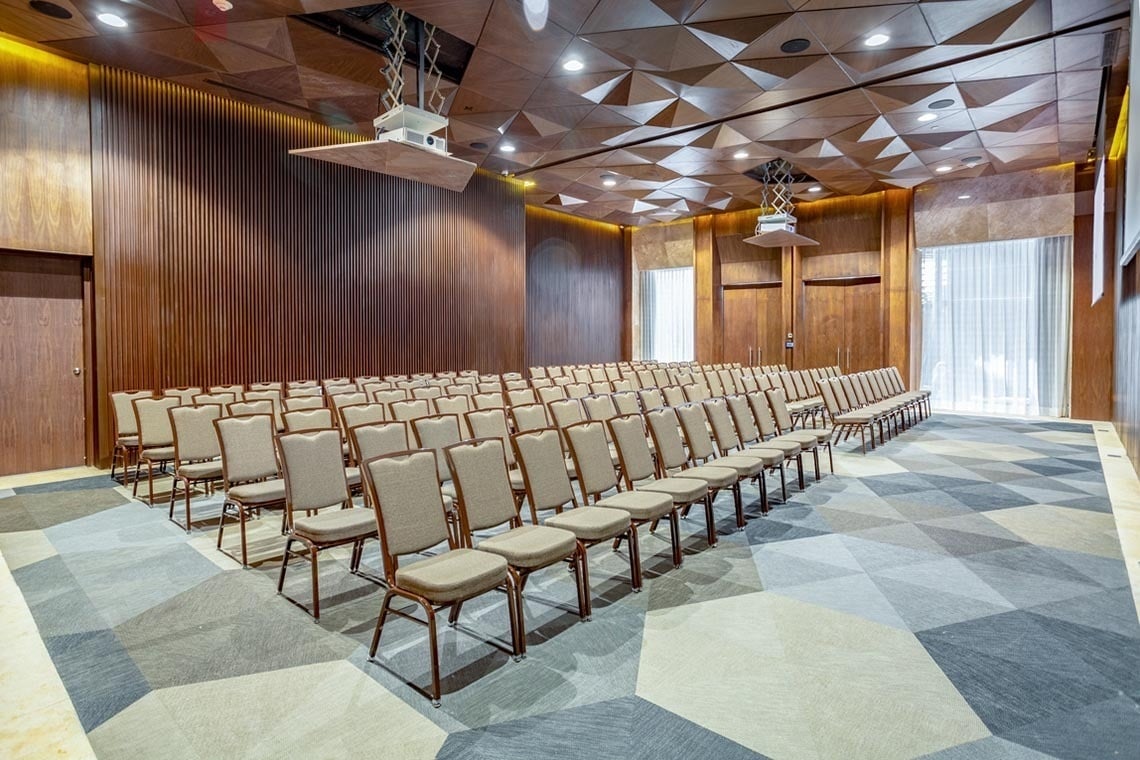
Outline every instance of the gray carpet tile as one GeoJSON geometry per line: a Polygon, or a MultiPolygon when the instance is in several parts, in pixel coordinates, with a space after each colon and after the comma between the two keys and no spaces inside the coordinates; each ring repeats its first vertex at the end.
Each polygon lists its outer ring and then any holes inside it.
{"type": "Polygon", "coordinates": [[[112,631],[104,629],[68,635],[45,638],[45,643],[63,683],[69,694],[85,730],[90,731],[148,693],[150,689],[137,664],[130,656],[112,631]]]}
{"type": "Polygon", "coordinates": [[[1059,714],[1052,714],[1032,723],[1002,733],[1003,737],[1023,745],[1046,752],[1052,756],[1066,760],[1105,760],[1111,758],[1133,760],[1140,755],[1140,705],[1124,696],[1115,696],[1100,702],[1059,714]]]}
{"type": "Polygon", "coordinates": [[[13,489],[17,494],[33,494],[54,493],[79,490],[87,490],[112,488],[119,484],[116,480],[112,480],[108,475],[98,475],[89,477],[58,481],[47,483],[24,486],[13,489]]]}
{"type": "Polygon", "coordinates": [[[111,488],[98,488],[42,493],[18,494],[0,500],[0,532],[24,531],[46,528],[93,514],[128,503],[128,499],[111,488]]]}

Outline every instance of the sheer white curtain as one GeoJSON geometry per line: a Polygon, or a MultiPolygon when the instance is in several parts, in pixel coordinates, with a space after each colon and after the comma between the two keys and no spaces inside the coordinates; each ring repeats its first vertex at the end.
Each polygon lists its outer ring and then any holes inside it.
{"type": "Polygon", "coordinates": [[[1072,261],[1072,238],[1067,236],[924,248],[920,250],[922,271],[923,337],[922,384],[932,390],[932,406],[948,410],[1035,416],[1067,416],[1069,412],[1070,320],[1072,261]]]}
{"type": "Polygon", "coordinates": [[[692,267],[674,268],[641,271],[640,287],[642,346],[642,358],[659,361],[692,361],[694,357],[694,271],[692,267]]]}

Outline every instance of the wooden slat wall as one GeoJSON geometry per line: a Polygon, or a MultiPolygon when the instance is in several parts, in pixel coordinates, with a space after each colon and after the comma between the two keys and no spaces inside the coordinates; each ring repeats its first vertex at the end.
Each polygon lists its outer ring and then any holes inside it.
{"type": "MultiPolygon", "coordinates": [[[[106,456],[110,433],[107,394],[111,390],[448,369],[517,370],[523,366],[525,303],[524,205],[520,186],[480,172],[462,194],[371,173],[288,156],[287,149],[348,141],[351,137],[328,128],[126,72],[93,67],[92,119],[95,143],[95,240],[101,453],[106,456]]],[[[618,341],[619,323],[608,334],[618,341]]]]}
{"type": "Polygon", "coordinates": [[[1114,285],[1114,265],[1116,245],[1114,201],[1115,187],[1114,178],[1116,161],[1112,161],[1106,168],[1106,187],[1104,243],[1106,261],[1105,268],[1105,294],[1096,304],[1092,304],[1093,246],[1095,172],[1093,163],[1074,166],[1075,209],[1073,240],[1071,396],[1070,414],[1075,419],[1098,420],[1112,420],[1114,285]]]}
{"type": "Polygon", "coordinates": [[[627,305],[628,269],[623,230],[616,225],[583,219],[536,207],[526,207],[526,353],[528,366],[619,361],[624,358],[623,344],[627,305]]]}
{"type": "Polygon", "coordinates": [[[91,255],[92,250],[91,169],[87,66],[80,64],[0,36],[0,177],[4,178],[0,194],[0,249],[91,255]]]}

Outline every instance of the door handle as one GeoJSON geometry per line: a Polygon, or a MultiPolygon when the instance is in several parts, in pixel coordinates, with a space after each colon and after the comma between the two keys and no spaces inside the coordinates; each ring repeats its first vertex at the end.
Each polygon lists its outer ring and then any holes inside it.
{"type": "Polygon", "coordinates": [[[839,346],[837,346],[836,357],[836,366],[839,367],[841,363],[840,356],[841,356],[840,352],[841,350],[839,346]]]}
{"type": "Polygon", "coordinates": [[[756,365],[758,366],[762,364],[762,350],[759,345],[756,348],[756,358],[757,356],[756,365]]]}
{"type": "Polygon", "coordinates": [[[751,345],[748,349],[748,360],[749,366],[752,366],[752,349],[751,345]]]}
{"type": "Polygon", "coordinates": [[[848,369],[849,372],[850,370],[851,361],[850,358],[850,348],[848,345],[846,352],[846,365],[848,369]]]}

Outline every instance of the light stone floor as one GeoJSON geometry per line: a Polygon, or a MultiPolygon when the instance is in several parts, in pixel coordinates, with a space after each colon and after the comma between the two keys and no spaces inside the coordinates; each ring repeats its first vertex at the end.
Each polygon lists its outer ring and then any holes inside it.
{"type": "MultiPolygon", "coordinates": [[[[653,727],[655,705],[732,741],[716,752],[716,757],[754,756],[744,747],[774,758],[914,757],[943,750],[939,758],[1048,758],[997,736],[994,721],[984,722],[924,646],[932,620],[916,626],[900,596],[888,603],[862,572],[871,556],[860,554],[860,539],[836,533],[781,543],[737,544],[723,534],[713,583],[723,587],[704,598],[656,604],[653,597],[692,592],[665,574],[639,598],[619,597],[589,624],[557,630],[558,656],[580,655],[552,665],[592,674],[585,630],[607,651],[596,651],[598,678],[629,678],[637,702],[579,695],[579,720],[603,722],[626,712],[653,727]],[[606,615],[618,626],[640,601],[645,634],[631,672],[610,666],[606,615]],[[736,563],[738,554],[762,567],[765,591],[753,591],[736,563]],[[762,703],[740,705],[740,693],[762,694],[762,703]],[[819,583],[804,583],[805,567],[819,572],[819,583]],[[588,714],[593,701],[609,710],[604,714],[588,714]],[[723,584],[741,584],[725,594],[723,584]]],[[[245,675],[155,688],[91,734],[103,757],[279,757],[320,740],[330,756],[432,757],[491,757],[527,732],[488,724],[483,739],[447,750],[447,734],[487,721],[482,717],[432,710],[388,681],[366,675],[354,655],[245,675]]],[[[0,534],[0,758],[83,758],[96,756],[79,717],[11,571],[51,559],[68,548],[66,536],[23,530],[0,534]]],[[[1037,504],[938,518],[938,504],[923,505],[925,522],[1000,540],[1015,536],[1029,544],[1125,562],[1136,607],[1140,610],[1140,482],[1113,427],[1091,422],[1113,514],[1037,504]]],[[[973,604],[1014,611],[1014,606],[951,561],[883,560],[874,577],[881,587],[893,577],[917,587],[944,588],[944,575],[959,572],[973,604]]],[[[859,533],[910,552],[917,539],[893,519],[911,508],[887,499],[887,504],[858,511],[859,533]]],[[[865,457],[848,449],[836,452],[836,473],[853,478],[906,478],[908,468],[889,457],[896,441],[865,457]]],[[[12,495],[11,489],[103,474],[88,467],[0,479],[0,498],[12,495]]],[[[185,542],[216,570],[197,569],[208,584],[236,566],[213,550],[212,535],[203,533],[185,542]]],[[[1014,444],[989,442],[984,455],[1000,473],[1002,464],[1021,461],[1033,453],[1014,444]]],[[[932,439],[913,445],[940,456],[963,455],[962,441],[932,439]]],[[[1062,445],[1086,441],[1088,436],[1059,429],[1028,434],[1043,442],[1062,445]]],[[[501,626],[501,608],[472,612],[473,626],[485,631],[501,626]]],[[[826,475],[816,502],[833,526],[842,523],[844,507],[827,504],[826,475]]],[[[403,650],[420,648],[418,633],[393,640],[390,656],[395,664],[403,650]]],[[[658,757],[686,756],[684,743],[661,746],[658,757]]],[[[358,626],[367,634],[374,605],[368,598],[358,626]]],[[[228,573],[254,588],[260,585],[255,573],[228,573]]],[[[529,666],[541,666],[544,650],[539,646],[529,666]]],[[[453,639],[443,659],[460,657],[453,639]]],[[[614,656],[625,660],[615,628],[614,656]]],[[[481,681],[493,682],[500,673],[493,668],[481,681]]],[[[119,638],[130,639],[129,626],[120,626],[119,638]]],[[[326,615],[337,625],[334,601],[326,615]]],[[[464,708],[494,710],[493,703],[464,708]]],[[[544,638],[547,624],[531,630],[544,638]]],[[[118,611],[124,622],[135,611],[118,611]]]]}

